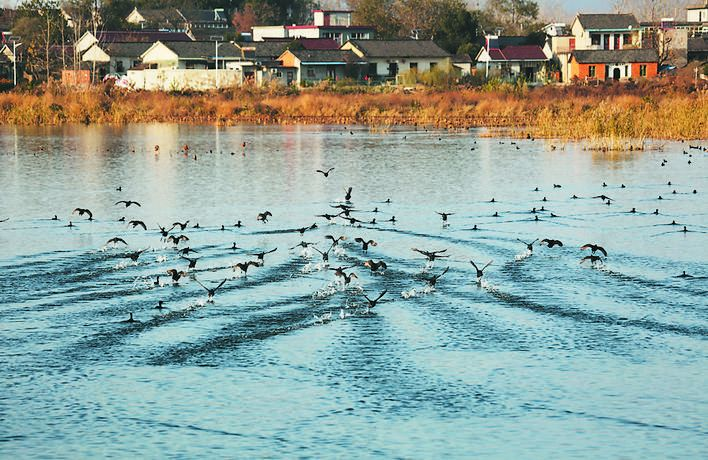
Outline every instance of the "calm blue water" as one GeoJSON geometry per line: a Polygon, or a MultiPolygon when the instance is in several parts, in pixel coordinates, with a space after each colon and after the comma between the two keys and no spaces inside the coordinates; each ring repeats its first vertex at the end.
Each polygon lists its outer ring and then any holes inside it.
{"type": "Polygon", "coordinates": [[[480,137],[480,132],[452,133],[405,129],[382,133],[351,127],[216,127],[139,124],[126,127],[0,128],[0,221],[0,268],[0,457],[294,457],[699,458],[708,456],[708,266],[708,155],[680,143],[665,143],[662,150],[616,154],[585,152],[582,145],[545,142],[480,137]],[[180,248],[191,247],[198,264],[174,286],[166,270],[187,270],[187,263],[156,229],[189,219],[180,248]],[[326,234],[348,237],[330,252],[329,267],[346,266],[359,277],[346,286],[312,249],[290,248],[304,240],[327,250],[326,234]],[[356,219],[377,224],[328,223],[316,214],[335,213],[350,185],[356,219]],[[602,265],[580,264],[584,243],[600,243],[609,254],[602,265]],[[246,275],[231,266],[277,246],[260,267],[250,267],[246,275]],[[554,238],[565,244],[551,249],[535,243],[532,256],[518,239],[554,238]],[[411,247],[448,253],[431,265],[411,247]],[[469,260],[492,263],[479,285],[469,260]],[[361,264],[371,258],[389,265],[383,273],[373,273],[361,264]],[[371,297],[388,290],[374,310],[367,311],[363,291],[371,297]],[[227,279],[211,303],[198,282],[211,287],[227,279]],[[129,228],[120,218],[144,220],[149,230],[129,228]],[[376,240],[365,255],[354,237],[376,240]],[[77,207],[91,209],[93,222],[71,212],[77,207]],[[432,290],[425,279],[448,268],[432,290]],[[105,245],[113,237],[125,238],[129,247],[105,245]],[[255,218],[266,209],[273,214],[266,225],[255,218]],[[445,227],[436,211],[454,212],[445,227]],[[114,205],[118,200],[136,200],[142,207],[114,205]],[[602,193],[614,199],[609,206],[592,197],[602,193]],[[146,248],[135,263],[125,254],[146,248]],[[335,167],[328,179],[314,171],[335,167]],[[131,311],[140,323],[122,323],[131,311]],[[301,236],[296,228],[319,225],[301,236]],[[168,310],[153,309],[160,299],[168,310]],[[684,270],[694,278],[677,278],[684,270]]]}

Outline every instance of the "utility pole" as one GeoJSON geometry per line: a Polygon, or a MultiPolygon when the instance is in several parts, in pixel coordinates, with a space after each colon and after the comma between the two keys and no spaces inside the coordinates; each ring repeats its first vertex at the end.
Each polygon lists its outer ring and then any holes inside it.
{"type": "Polygon", "coordinates": [[[215,41],[215,69],[216,75],[215,73],[216,88],[218,91],[219,87],[219,80],[218,59],[218,53],[219,43],[218,41],[219,40],[215,41]]]}
{"type": "Polygon", "coordinates": [[[17,86],[17,52],[16,54],[17,47],[22,45],[22,43],[19,43],[15,40],[13,40],[13,86],[17,86]]]}

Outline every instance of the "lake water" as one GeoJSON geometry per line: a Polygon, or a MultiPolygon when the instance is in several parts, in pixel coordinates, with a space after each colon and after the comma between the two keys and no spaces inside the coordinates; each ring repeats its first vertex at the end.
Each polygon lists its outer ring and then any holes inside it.
{"type": "Polygon", "coordinates": [[[66,458],[105,456],[311,457],[698,458],[708,456],[708,200],[708,155],[683,143],[664,143],[661,150],[609,154],[583,150],[584,145],[483,137],[480,131],[452,132],[399,129],[381,133],[360,127],[294,126],[289,127],[136,125],[124,127],[0,128],[0,221],[0,268],[0,456],[66,458]],[[188,268],[171,243],[163,241],[156,225],[190,220],[178,248],[191,247],[198,264],[174,286],[166,270],[188,268]],[[348,266],[359,276],[346,286],[312,249],[290,248],[305,240],[327,250],[326,234],[349,238],[330,252],[329,267],[348,266]],[[356,225],[337,218],[331,225],[317,214],[336,214],[349,186],[356,225]],[[603,264],[580,263],[583,243],[598,243],[609,252],[603,264]],[[250,266],[246,276],[232,265],[256,259],[248,254],[279,248],[260,267],[250,266]],[[531,256],[517,238],[529,242],[537,238],[560,239],[564,247],[535,246],[531,256]],[[388,263],[384,273],[373,273],[361,264],[370,258],[388,263]],[[428,251],[448,249],[432,266],[413,247],[428,251]],[[494,260],[478,285],[470,259],[482,264],[494,260]],[[388,290],[376,308],[368,312],[362,291],[373,297],[388,290]],[[199,283],[212,287],[226,279],[211,303],[199,283]],[[144,220],[148,230],[128,227],[120,218],[144,220]],[[354,237],[376,240],[365,255],[354,237]],[[76,208],[90,208],[94,221],[71,212],[76,208]],[[425,278],[448,271],[431,290],[425,278]],[[106,246],[112,237],[122,237],[129,245],[106,246]],[[114,205],[119,200],[137,200],[142,207],[114,205]],[[255,219],[265,209],[273,213],[266,224],[255,219]],[[148,249],[133,263],[127,252],[148,249]],[[446,227],[437,212],[453,212],[446,227]],[[336,167],[327,178],[314,170],[336,167]],[[611,196],[611,206],[591,196],[611,196]],[[131,311],[139,323],[123,323],[131,311]],[[318,224],[301,236],[296,229],[318,224]],[[168,310],[153,309],[161,299],[168,310]]]}

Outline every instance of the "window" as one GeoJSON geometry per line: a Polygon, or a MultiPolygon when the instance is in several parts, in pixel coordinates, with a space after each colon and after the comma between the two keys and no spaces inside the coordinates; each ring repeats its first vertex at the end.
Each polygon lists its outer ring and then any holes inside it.
{"type": "Polygon", "coordinates": [[[396,63],[389,63],[388,70],[388,76],[391,77],[395,77],[398,73],[398,64],[396,63]]]}
{"type": "Polygon", "coordinates": [[[629,77],[629,66],[627,65],[625,65],[625,70],[624,68],[625,72],[623,73],[625,73],[625,77],[629,77]]]}
{"type": "Polygon", "coordinates": [[[122,60],[118,60],[116,63],[116,72],[118,73],[122,73],[126,70],[124,70],[124,65],[122,60]]]}
{"type": "Polygon", "coordinates": [[[595,77],[596,75],[596,66],[592,65],[588,67],[588,76],[591,77],[595,77]]]}
{"type": "Polygon", "coordinates": [[[417,72],[418,68],[418,66],[417,62],[410,62],[409,67],[411,72],[417,72]]]}
{"type": "Polygon", "coordinates": [[[610,34],[605,34],[603,37],[603,49],[608,50],[610,49],[610,34]]]}
{"type": "Polygon", "coordinates": [[[431,71],[437,67],[437,63],[433,62],[431,62],[430,65],[430,69],[431,71]]]}
{"type": "Polygon", "coordinates": [[[376,76],[378,74],[377,69],[377,64],[375,63],[369,63],[368,70],[368,75],[372,76],[376,76]]]}
{"type": "Polygon", "coordinates": [[[639,71],[640,77],[646,77],[647,75],[647,65],[640,65],[639,67],[639,71]]]}
{"type": "Polygon", "coordinates": [[[624,34],[623,39],[623,48],[627,45],[632,45],[632,41],[631,36],[630,34],[624,34]]]}
{"type": "Polygon", "coordinates": [[[591,42],[593,46],[599,46],[601,43],[601,35],[599,34],[592,34],[591,37],[591,42]]]}
{"type": "Polygon", "coordinates": [[[308,67],[307,70],[307,78],[315,78],[315,72],[314,68],[310,67],[308,67]]]}

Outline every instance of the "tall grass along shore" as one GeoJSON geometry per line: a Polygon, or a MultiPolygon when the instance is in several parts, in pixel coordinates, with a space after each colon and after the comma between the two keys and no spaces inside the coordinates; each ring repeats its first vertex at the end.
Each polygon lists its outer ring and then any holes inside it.
{"type": "Polygon", "coordinates": [[[708,139],[708,89],[695,87],[689,82],[657,81],[622,84],[604,84],[600,86],[559,86],[530,89],[524,86],[493,82],[477,88],[409,89],[378,87],[364,88],[329,85],[300,90],[279,87],[233,89],[207,93],[190,93],[131,92],[105,86],[76,91],[55,85],[0,94],[0,124],[29,125],[55,125],[67,123],[115,123],[166,122],[236,124],[241,123],[282,124],[304,123],[363,124],[382,129],[395,125],[422,125],[456,129],[484,126],[510,128],[517,134],[565,140],[590,139],[609,149],[630,143],[640,149],[644,139],[708,139]]]}

